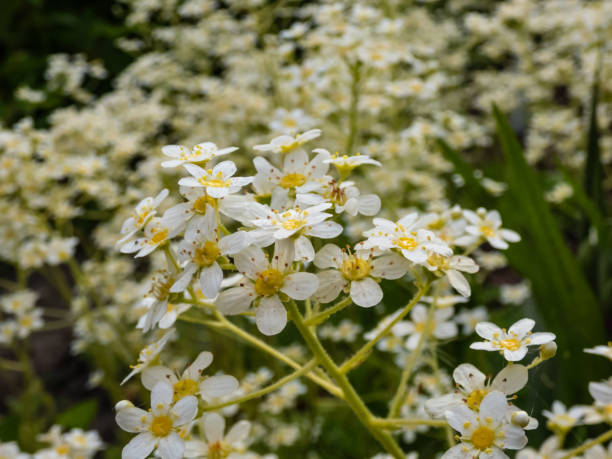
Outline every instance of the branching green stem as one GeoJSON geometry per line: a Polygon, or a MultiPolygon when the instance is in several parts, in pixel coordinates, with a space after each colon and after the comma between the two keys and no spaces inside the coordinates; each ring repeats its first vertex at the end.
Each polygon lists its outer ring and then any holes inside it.
{"type": "Polygon", "coordinates": [[[236,404],[242,403],[254,399],[261,397],[280,388],[287,383],[304,375],[312,370],[317,364],[316,359],[313,359],[300,369],[280,379],[274,383],[244,396],[215,405],[209,405],[204,408],[204,411],[212,411],[236,404]]]}
{"type": "Polygon", "coordinates": [[[565,455],[560,458],[562,459],[569,459],[578,455],[588,450],[594,446],[603,443],[612,438],[612,429],[604,433],[598,437],[590,441],[585,443],[579,447],[575,448],[565,455]]]}
{"type": "Polygon", "coordinates": [[[352,300],[351,297],[347,297],[334,305],[317,314],[313,315],[309,318],[305,320],[305,324],[309,326],[314,325],[318,325],[328,319],[332,315],[337,312],[352,304],[352,300]]]}

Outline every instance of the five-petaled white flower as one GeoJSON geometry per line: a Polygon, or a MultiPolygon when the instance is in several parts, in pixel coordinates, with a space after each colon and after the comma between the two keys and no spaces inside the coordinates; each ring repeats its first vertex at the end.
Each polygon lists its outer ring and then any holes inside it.
{"type": "Polygon", "coordinates": [[[462,434],[459,438],[461,443],[451,448],[443,455],[441,459],[466,459],[470,458],[493,459],[509,458],[501,449],[511,449],[518,450],[523,448],[527,442],[527,438],[522,428],[512,424],[508,420],[511,416],[510,409],[505,394],[499,391],[492,391],[484,397],[480,404],[479,412],[476,413],[463,404],[452,407],[445,412],[445,416],[451,427],[462,434]]]}
{"type": "Polygon", "coordinates": [[[476,243],[479,239],[483,238],[493,247],[497,249],[506,249],[509,247],[508,242],[517,242],[521,240],[520,235],[514,231],[507,229],[501,228],[502,223],[500,215],[497,210],[487,211],[483,208],[479,208],[476,212],[469,210],[464,210],[464,217],[469,223],[466,229],[468,235],[457,239],[455,243],[462,246],[469,245],[476,243]]]}
{"type": "Polygon", "coordinates": [[[136,365],[132,366],[132,370],[121,383],[121,385],[128,381],[133,376],[141,372],[153,362],[166,344],[174,335],[174,329],[171,329],[164,334],[159,340],[145,347],[140,351],[138,361],[139,361],[136,365]]]}
{"type": "Polygon", "coordinates": [[[360,243],[361,248],[366,248],[377,247],[383,250],[396,249],[407,259],[416,264],[426,264],[428,257],[433,253],[448,257],[452,255],[452,249],[432,232],[424,229],[418,229],[414,226],[417,224],[418,214],[414,212],[402,218],[396,223],[383,218],[376,218],[372,220],[376,227],[363,233],[368,239],[360,243]]]}
{"type": "Polygon", "coordinates": [[[289,135],[281,135],[271,140],[269,144],[265,144],[255,145],[253,148],[258,151],[268,151],[274,153],[288,153],[301,146],[305,143],[320,136],[322,131],[318,129],[312,129],[293,137],[289,135]]]}
{"type": "Polygon", "coordinates": [[[221,198],[239,191],[244,186],[252,182],[253,177],[233,177],[237,170],[236,166],[233,161],[221,161],[211,169],[205,169],[193,164],[184,164],[185,169],[193,176],[179,179],[179,185],[185,186],[204,187],[208,195],[213,198],[221,198]]]}
{"type": "Polygon", "coordinates": [[[160,381],[153,388],[151,395],[151,410],[147,411],[133,406],[129,402],[124,404],[120,402],[117,406],[116,422],[124,431],[138,433],[122,450],[122,459],[143,459],[147,457],[156,449],[157,454],[163,459],[182,459],[185,446],[181,434],[185,426],[195,418],[198,410],[198,402],[196,397],[188,395],[173,403],[174,393],[172,386],[168,382],[160,381]]]}
{"type": "Polygon", "coordinates": [[[361,165],[369,164],[370,165],[381,166],[381,163],[372,159],[367,155],[362,155],[359,153],[353,156],[344,155],[340,156],[336,154],[327,159],[325,162],[329,164],[333,164],[337,169],[341,179],[346,178],[352,170],[361,165]]]}
{"type": "Polygon", "coordinates": [[[164,366],[159,365],[147,367],[142,373],[141,378],[143,384],[147,389],[152,390],[158,382],[164,381],[171,385],[173,389],[175,402],[186,396],[195,395],[199,393],[204,399],[211,399],[228,395],[237,390],[239,384],[236,378],[230,375],[221,375],[205,376],[201,373],[213,362],[213,355],[209,352],[205,351],[200,353],[196,359],[185,369],[180,378],[170,369],[164,366]]]}
{"type": "Polygon", "coordinates": [[[215,143],[209,142],[205,142],[194,146],[192,150],[180,145],[167,145],[162,148],[162,153],[167,156],[173,158],[173,159],[162,162],[162,167],[167,168],[176,167],[185,163],[195,163],[206,162],[214,158],[228,154],[238,149],[237,147],[229,147],[219,150],[215,143]]]}
{"type": "Polygon", "coordinates": [[[410,350],[415,350],[424,332],[430,334],[440,340],[449,339],[458,335],[458,326],[451,320],[454,314],[454,307],[437,308],[434,304],[428,307],[432,308],[436,308],[431,319],[428,318],[428,311],[427,307],[421,304],[417,304],[410,313],[411,321],[406,321],[402,332],[410,336],[406,341],[406,347],[410,350]]]}
{"type": "Polygon", "coordinates": [[[154,217],[150,219],[145,228],[144,237],[133,240],[126,243],[119,249],[123,253],[132,253],[137,252],[135,256],[136,258],[145,256],[151,253],[157,248],[161,246],[180,233],[182,227],[171,227],[165,217],[154,217]]]}
{"type": "Polygon", "coordinates": [[[123,224],[120,233],[125,236],[118,241],[118,244],[122,244],[128,240],[139,230],[145,226],[148,222],[156,213],[156,209],[169,194],[168,190],[164,189],[154,198],[148,197],[139,202],[130,216],[123,224]]]}
{"type": "Polygon", "coordinates": [[[333,244],[326,244],[315,256],[314,263],[318,268],[326,270],[318,272],[319,287],[315,295],[316,299],[324,303],[334,300],[342,290],[349,294],[354,303],[363,307],[369,307],[374,306],[382,300],[383,292],[376,279],[378,278],[393,279],[400,279],[408,271],[408,262],[398,254],[388,253],[373,259],[374,250],[358,250],[352,253],[341,249],[333,244]]]}
{"type": "Polygon", "coordinates": [[[433,417],[443,417],[445,411],[454,406],[464,404],[475,412],[479,411],[481,402],[487,394],[493,391],[499,391],[509,396],[521,390],[526,384],[528,380],[528,371],[525,366],[518,364],[510,364],[500,371],[492,381],[487,381],[487,377],[473,365],[464,362],[453,370],[453,377],[458,389],[454,392],[430,399],[425,404],[426,411],[433,417]]]}
{"type": "Polygon", "coordinates": [[[437,253],[432,253],[426,260],[425,267],[439,277],[446,276],[452,286],[462,295],[466,297],[470,296],[471,292],[471,288],[469,283],[461,271],[469,273],[475,273],[479,270],[479,266],[470,257],[459,255],[455,255],[448,257],[443,256],[437,253]]]}
{"type": "Polygon", "coordinates": [[[225,435],[225,419],[219,413],[207,413],[201,418],[200,425],[206,441],[198,440],[193,440],[186,442],[185,457],[189,458],[202,457],[209,459],[213,459],[229,457],[233,457],[232,452],[241,453],[245,448],[244,442],[248,436],[251,426],[249,422],[244,420],[237,422],[225,435]]]}
{"type": "Polygon", "coordinates": [[[223,278],[223,271],[217,261],[221,255],[233,255],[248,246],[248,237],[246,232],[238,231],[219,239],[216,217],[213,207],[209,207],[202,219],[192,220],[187,229],[183,240],[178,247],[179,262],[183,265],[183,270],[171,288],[169,292],[182,292],[189,286],[194,275],[199,271],[199,281],[201,290],[205,297],[213,298],[218,294],[223,278]]]}
{"type": "Polygon", "coordinates": [[[471,343],[470,348],[479,350],[494,351],[501,351],[507,361],[519,361],[524,358],[530,345],[540,345],[552,342],[555,338],[554,333],[544,332],[532,333],[531,331],[535,324],[535,320],[524,318],[513,324],[507,331],[490,322],[482,322],[476,325],[475,329],[476,333],[487,341],[471,343]]]}
{"type": "Polygon", "coordinates": [[[333,215],[323,211],[331,207],[331,203],[324,203],[303,209],[296,207],[280,213],[269,209],[263,209],[263,214],[251,222],[259,228],[249,233],[255,243],[262,246],[270,245],[275,240],[284,240],[291,237],[295,243],[294,255],[296,260],[313,261],[315,253],[311,242],[307,236],[328,239],[338,236],[343,230],[342,226],[332,221],[325,221],[333,215]]]}
{"type": "Polygon", "coordinates": [[[314,274],[305,272],[292,272],[292,266],[294,251],[292,241],[286,239],[275,242],[273,261],[268,260],[263,250],[255,246],[250,246],[234,256],[234,262],[238,270],[245,276],[239,286],[222,291],[216,301],[217,308],[227,314],[238,314],[246,311],[254,300],[256,308],[256,324],[261,333],[268,335],[273,335],[283,331],[287,321],[287,314],[285,308],[278,295],[281,292],[296,300],[305,300],[315,293],[318,287],[318,279],[314,274]]]}

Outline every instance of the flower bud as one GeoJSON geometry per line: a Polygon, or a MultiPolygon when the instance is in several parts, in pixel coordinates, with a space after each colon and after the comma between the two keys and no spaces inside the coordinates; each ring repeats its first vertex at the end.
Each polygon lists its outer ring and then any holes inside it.
{"type": "Polygon", "coordinates": [[[511,423],[516,426],[523,428],[527,426],[528,425],[530,421],[530,417],[527,412],[523,411],[524,410],[520,410],[512,413],[511,418],[511,423]]]}
{"type": "Polygon", "coordinates": [[[549,359],[555,356],[557,351],[557,344],[553,341],[549,342],[540,346],[540,357],[544,360],[549,359]]]}
{"type": "Polygon", "coordinates": [[[120,400],[115,406],[115,411],[118,412],[125,409],[134,407],[133,403],[131,401],[125,400],[120,400]]]}

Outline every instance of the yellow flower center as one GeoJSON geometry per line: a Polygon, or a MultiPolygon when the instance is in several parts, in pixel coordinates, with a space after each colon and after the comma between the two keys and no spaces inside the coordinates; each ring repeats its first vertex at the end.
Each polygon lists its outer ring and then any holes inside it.
{"type": "Polygon", "coordinates": [[[281,153],[287,153],[291,151],[296,147],[298,146],[298,142],[294,140],[294,141],[291,142],[280,146],[280,149],[281,153]]]}
{"type": "Polygon", "coordinates": [[[214,207],[216,203],[214,198],[208,196],[207,194],[196,199],[193,205],[193,208],[196,213],[204,215],[207,209],[207,205],[210,205],[214,207]]]}
{"type": "Polygon", "coordinates": [[[478,411],[483,398],[487,395],[487,391],[483,389],[476,389],[471,392],[467,398],[466,402],[469,408],[475,411],[478,411]]]}
{"type": "Polygon", "coordinates": [[[282,222],[281,226],[286,230],[293,230],[305,225],[306,221],[303,219],[298,218],[294,219],[290,219],[283,222],[282,222]]]}
{"type": "Polygon", "coordinates": [[[61,444],[56,447],[55,450],[58,455],[66,455],[70,452],[70,448],[69,445],[65,444],[61,444]]]}
{"type": "Polygon", "coordinates": [[[151,243],[154,244],[158,244],[162,242],[167,238],[168,234],[168,229],[163,229],[159,231],[152,235],[151,239],[151,243]]]}
{"type": "Polygon", "coordinates": [[[449,269],[448,268],[448,259],[440,254],[434,253],[428,257],[427,262],[428,264],[441,270],[449,269]]]}
{"type": "Polygon", "coordinates": [[[396,245],[401,248],[407,250],[414,250],[418,245],[418,244],[415,238],[411,237],[403,236],[405,237],[401,237],[396,241],[396,245]]]}
{"type": "Polygon", "coordinates": [[[521,342],[518,340],[514,338],[508,338],[510,339],[503,340],[499,343],[502,348],[512,351],[517,351],[521,346],[521,342]]]}
{"type": "Polygon", "coordinates": [[[258,276],[255,282],[255,290],[258,296],[270,296],[275,294],[279,291],[283,284],[284,279],[283,274],[279,271],[273,268],[270,268],[258,274],[258,276]]]}
{"type": "Polygon", "coordinates": [[[150,429],[153,434],[158,437],[165,437],[171,432],[173,425],[172,421],[169,416],[165,415],[161,415],[163,416],[158,416],[153,419],[150,429]]]}
{"type": "Polygon", "coordinates": [[[213,264],[217,259],[220,255],[220,251],[215,241],[206,241],[203,246],[195,248],[195,253],[193,258],[195,262],[201,266],[207,267],[213,264]]]}
{"type": "Polygon", "coordinates": [[[174,397],[175,401],[179,400],[186,396],[191,395],[195,395],[198,391],[198,386],[197,382],[191,379],[182,379],[177,382],[174,386],[174,397]]]}
{"type": "Polygon", "coordinates": [[[486,237],[489,238],[489,237],[493,237],[495,234],[494,230],[488,225],[481,225],[479,228],[481,233],[486,237]]]}
{"type": "Polygon", "coordinates": [[[491,446],[494,442],[495,438],[495,432],[491,429],[485,426],[481,426],[473,432],[471,439],[472,444],[478,449],[485,450],[491,446]]]}
{"type": "Polygon", "coordinates": [[[344,261],[340,269],[341,273],[347,280],[351,281],[355,281],[363,279],[369,275],[371,269],[370,265],[367,261],[352,255],[348,259],[344,261]]]}
{"type": "Polygon", "coordinates": [[[212,170],[207,170],[207,175],[203,175],[197,179],[199,183],[206,187],[213,187],[218,188],[229,187],[231,183],[230,180],[225,180],[222,173],[218,172],[215,176],[212,176],[212,170]]]}
{"type": "Polygon", "coordinates": [[[222,459],[227,457],[231,452],[231,448],[228,444],[223,441],[219,441],[208,444],[208,450],[207,457],[210,459],[222,459]]]}
{"type": "Polygon", "coordinates": [[[294,173],[290,173],[281,178],[280,186],[287,189],[291,188],[295,188],[303,185],[306,181],[306,176],[302,174],[296,172],[294,173]]]}

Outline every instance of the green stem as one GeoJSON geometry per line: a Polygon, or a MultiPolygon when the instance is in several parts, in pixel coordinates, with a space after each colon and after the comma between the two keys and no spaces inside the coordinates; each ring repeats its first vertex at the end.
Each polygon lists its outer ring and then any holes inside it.
{"type": "Polygon", "coordinates": [[[399,414],[407,392],[407,384],[412,371],[420,356],[424,344],[431,332],[435,309],[435,303],[430,306],[424,327],[416,347],[410,355],[402,372],[400,380],[394,397],[388,417],[393,418],[397,417],[399,414]]]}
{"type": "Polygon", "coordinates": [[[442,420],[422,419],[410,419],[394,418],[384,419],[376,418],[372,420],[372,424],[378,427],[392,430],[399,429],[409,426],[414,426],[425,425],[435,427],[444,427],[448,425],[446,421],[442,420]]]}
{"type": "Polygon", "coordinates": [[[204,411],[212,411],[236,404],[242,403],[253,399],[261,397],[280,388],[287,383],[304,375],[313,369],[317,364],[316,358],[312,360],[298,370],[280,379],[276,382],[266,387],[239,398],[214,405],[209,405],[204,408],[204,411]]]}
{"type": "Polygon", "coordinates": [[[318,325],[323,322],[329,317],[333,314],[352,304],[352,300],[351,297],[347,297],[336,304],[317,314],[313,315],[306,320],[305,321],[306,325],[310,326],[313,325],[318,325]]]}
{"type": "Polygon", "coordinates": [[[578,455],[586,451],[596,445],[603,443],[612,438],[612,429],[611,429],[598,437],[586,443],[581,446],[574,449],[565,455],[560,458],[562,459],[569,459],[578,455]]]}
{"type": "Polygon", "coordinates": [[[340,366],[340,370],[342,373],[346,373],[363,362],[370,351],[376,344],[379,340],[386,336],[393,326],[403,319],[412,309],[426,292],[430,284],[427,283],[420,287],[416,294],[412,299],[393,320],[388,323],[376,336],[361,348],[350,358],[340,366]]]}
{"type": "Polygon", "coordinates": [[[391,455],[397,459],[403,459],[405,455],[389,433],[380,430],[372,425],[373,416],[355,390],[345,374],[341,372],[322,345],[317,337],[305,322],[297,307],[295,301],[291,300],[286,303],[290,315],[294,323],[316,359],[330,375],[333,378],[344,394],[346,403],[349,405],[361,422],[367,429],[383,446],[391,455]]]}

